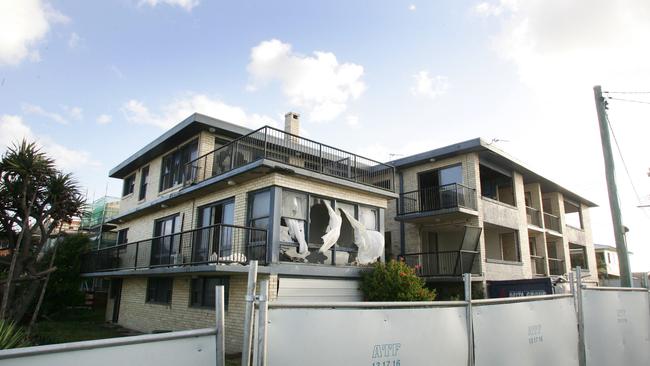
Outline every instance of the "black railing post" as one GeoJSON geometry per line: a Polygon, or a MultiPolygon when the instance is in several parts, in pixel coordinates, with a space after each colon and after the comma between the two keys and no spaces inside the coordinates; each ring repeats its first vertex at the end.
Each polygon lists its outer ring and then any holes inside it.
{"type": "Polygon", "coordinates": [[[268,157],[267,156],[267,152],[268,138],[268,130],[265,126],[264,128],[264,158],[268,157]]]}
{"type": "Polygon", "coordinates": [[[319,158],[320,164],[319,162],[320,168],[319,170],[322,172],[324,171],[323,160],[322,150],[322,146],[323,145],[319,144],[319,158]]]}
{"type": "Polygon", "coordinates": [[[134,269],[137,269],[137,265],[139,249],[139,242],[136,242],[135,254],[134,261],[134,269]]]}

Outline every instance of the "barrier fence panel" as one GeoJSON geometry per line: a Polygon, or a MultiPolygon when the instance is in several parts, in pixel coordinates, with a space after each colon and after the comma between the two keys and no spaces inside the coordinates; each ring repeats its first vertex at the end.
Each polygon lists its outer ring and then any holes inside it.
{"type": "Polygon", "coordinates": [[[59,366],[82,365],[104,366],[127,365],[146,365],[167,366],[190,365],[215,365],[216,357],[215,329],[202,329],[188,331],[98,340],[13,349],[0,352],[0,364],[16,366],[59,366]]]}
{"type": "Polygon", "coordinates": [[[586,360],[587,366],[614,365],[650,365],[650,306],[647,290],[643,289],[586,288],[582,290],[586,360]]]}
{"type": "Polygon", "coordinates": [[[474,331],[475,365],[503,366],[540,365],[578,365],[578,343],[577,320],[572,295],[553,295],[501,300],[479,300],[473,302],[473,323],[474,331]]]}
{"type": "Polygon", "coordinates": [[[267,338],[268,346],[267,365],[272,366],[311,365],[359,365],[378,366],[429,365],[434,359],[437,364],[449,366],[468,366],[467,320],[464,302],[422,304],[415,308],[406,307],[396,308],[395,303],[387,303],[383,306],[375,304],[376,308],[369,308],[369,303],[345,303],[299,306],[288,304],[281,305],[269,303],[267,338]]]}

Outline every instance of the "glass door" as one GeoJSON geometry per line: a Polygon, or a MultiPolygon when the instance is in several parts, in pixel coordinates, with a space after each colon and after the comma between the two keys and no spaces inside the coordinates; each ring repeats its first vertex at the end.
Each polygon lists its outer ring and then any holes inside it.
{"type": "Polygon", "coordinates": [[[233,229],[231,225],[234,223],[234,201],[226,201],[199,208],[196,238],[195,244],[193,250],[193,262],[205,262],[218,260],[215,256],[222,257],[231,255],[233,239],[233,229]]]}
{"type": "Polygon", "coordinates": [[[154,234],[154,238],[152,242],[151,265],[158,265],[171,264],[175,261],[173,259],[178,252],[178,247],[179,241],[175,233],[180,231],[180,224],[179,215],[166,218],[155,221],[154,234]]]}

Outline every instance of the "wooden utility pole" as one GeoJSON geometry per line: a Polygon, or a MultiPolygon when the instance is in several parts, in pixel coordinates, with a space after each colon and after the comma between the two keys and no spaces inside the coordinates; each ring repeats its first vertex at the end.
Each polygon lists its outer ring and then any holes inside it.
{"type": "Polygon", "coordinates": [[[594,89],[595,102],[597,111],[602,145],[610,208],[619,263],[620,277],[622,287],[632,287],[632,276],[629,261],[628,251],[625,238],[624,227],[622,223],[622,219],[618,194],[615,178],[615,169],[611,145],[605,99],[603,98],[602,93],[601,86],[597,85],[594,89]]]}

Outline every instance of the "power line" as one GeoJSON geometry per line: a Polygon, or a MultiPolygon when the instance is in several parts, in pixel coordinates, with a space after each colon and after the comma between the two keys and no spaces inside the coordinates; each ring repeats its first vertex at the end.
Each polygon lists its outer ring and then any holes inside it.
{"type": "Polygon", "coordinates": [[[650,101],[644,101],[627,99],[617,98],[616,98],[608,96],[606,98],[610,100],[624,101],[629,102],[645,104],[650,104],[650,101]]]}

